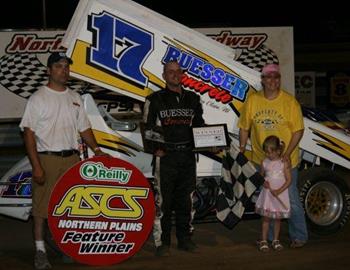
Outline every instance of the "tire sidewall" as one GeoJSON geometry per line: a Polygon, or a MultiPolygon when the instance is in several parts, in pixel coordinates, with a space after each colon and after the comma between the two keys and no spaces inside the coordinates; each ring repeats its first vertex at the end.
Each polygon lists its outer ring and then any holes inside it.
{"type": "Polygon", "coordinates": [[[350,190],[348,186],[341,177],[334,172],[330,170],[321,168],[312,168],[306,171],[302,171],[299,175],[299,185],[300,197],[302,204],[305,210],[306,204],[306,199],[312,188],[317,184],[321,182],[327,182],[331,184],[336,186],[340,193],[343,201],[343,205],[338,218],[332,223],[328,225],[322,225],[314,223],[307,214],[307,211],[305,211],[306,219],[309,227],[312,232],[319,234],[326,235],[334,233],[342,229],[345,225],[349,219],[350,215],[350,190]]]}

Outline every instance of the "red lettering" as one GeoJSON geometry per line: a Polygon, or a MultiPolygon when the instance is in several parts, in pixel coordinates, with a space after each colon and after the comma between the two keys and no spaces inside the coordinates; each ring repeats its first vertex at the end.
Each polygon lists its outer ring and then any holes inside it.
{"type": "Polygon", "coordinates": [[[208,92],[209,97],[216,100],[216,101],[221,102],[224,104],[231,102],[233,98],[228,92],[223,90],[218,90],[220,89],[210,86],[210,85],[203,82],[195,79],[184,74],[182,78],[182,83],[184,87],[187,87],[195,91],[200,93],[202,95],[208,92]]]}
{"type": "Polygon", "coordinates": [[[42,43],[41,48],[40,46],[40,50],[48,51],[50,47],[51,44],[52,46],[53,42],[52,40],[44,40],[42,43]]]}
{"type": "Polygon", "coordinates": [[[21,34],[17,34],[12,37],[11,43],[7,46],[5,51],[10,54],[15,53],[23,53],[27,52],[34,53],[43,53],[57,51],[62,51],[65,49],[61,47],[62,33],[52,38],[45,38],[39,37],[35,34],[31,34],[25,35],[21,34]]]}
{"type": "Polygon", "coordinates": [[[29,47],[30,52],[31,51],[35,51],[39,49],[42,43],[41,41],[35,41],[31,43],[29,47]]]}
{"type": "Polygon", "coordinates": [[[220,91],[216,88],[212,88],[209,92],[208,94],[210,96],[208,97],[215,98],[216,96],[219,92],[220,91]]]}
{"type": "Polygon", "coordinates": [[[184,87],[186,87],[193,88],[194,86],[198,81],[195,79],[185,75],[182,78],[182,83],[184,87]]]}
{"type": "Polygon", "coordinates": [[[59,49],[60,47],[61,49],[61,44],[62,38],[61,37],[57,37],[57,39],[56,39],[54,44],[52,48],[53,51],[55,51],[59,49]]]}
{"type": "Polygon", "coordinates": [[[221,101],[223,104],[226,104],[232,101],[233,99],[234,98],[230,95],[228,94],[226,94],[222,96],[221,101]]]}
{"type": "Polygon", "coordinates": [[[199,89],[198,89],[201,94],[203,94],[212,89],[214,87],[209,86],[211,85],[205,84],[204,86],[199,89]]]}
{"type": "Polygon", "coordinates": [[[227,45],[233,48],[236,48],[241,40],[242,38],[243,37],[231,36],[229,37],[227,37],[226,44],[227,45]]]}
{"type": "Polygon", "coordinates": [[[13,52],[17,52],[25,51],[28,45],[35,37],[34,35],[28,35],[27,37],[23,35],[17,35],[13,37],[12,41],[8,46],[6,50],[6,51],[13,52]]]}

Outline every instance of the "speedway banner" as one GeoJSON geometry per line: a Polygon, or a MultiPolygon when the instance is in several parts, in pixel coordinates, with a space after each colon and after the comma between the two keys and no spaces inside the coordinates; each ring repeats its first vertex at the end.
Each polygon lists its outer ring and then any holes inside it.
{"type": "Polygon", "coordinates": [[[64,31],[10,31],[8,32],[0,32],[0,97],[0,120],[16,120],[22,117],[27,98],[40,86],[47,83],[46,64],[47,58],[50,52],[61,51],[65,49],[60,45],[64,34],[64,31]]]}
{"type": "Polygon", "coordinates": [[[142,246],[148,237],[153,225],[155,214],[155,205],[153,193],[149,183],[142,173],[133,165],[123,160],[110,157],[95,157],[80,162],[67,171],[60,179],[54,188],[49,202],[48,223],[54,239],[59,248],[66,254],[81,263],[92,265],[109,265],[121,262],[134,255],[142,246]]]}

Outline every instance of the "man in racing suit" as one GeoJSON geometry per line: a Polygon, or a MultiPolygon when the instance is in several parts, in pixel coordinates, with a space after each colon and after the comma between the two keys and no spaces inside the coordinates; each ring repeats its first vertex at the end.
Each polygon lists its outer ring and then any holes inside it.
{"type": "Polygon", "coordinates": [[[144,108],[144,115],[143,119],[146,130],[151,130],[160,125],[164,136],[165,145],[164,149],[156,149],[153,154],[155,155],[155,189],[159,192],[159,196],[157,205],[159,208],[157,212],[154,229],[154,233],[157,256],[166,256],[170,255],[171,230],[171,221],[172,211],[175,211],[177,245],[178,249],[191,252],[195,250],[196,246],[192,241],[190,237],[192,204],[191,196],[195,188],[196,176],[196,160],[193,151],[192,133],[191,126],[204,126],[203,112],[199,96],[192,92],[184,90],[181,86],[182,72],[180,65],[174,61],[170,61],[164,65],[163,76],[166,83],[166,88],[156,92],[147,97],[144,108]]]}

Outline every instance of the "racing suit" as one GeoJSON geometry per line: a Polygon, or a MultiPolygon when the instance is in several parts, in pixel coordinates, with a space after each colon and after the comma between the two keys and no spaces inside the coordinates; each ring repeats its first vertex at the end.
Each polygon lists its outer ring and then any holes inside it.
{"type": "Polygon", "coordinates": [[[193,152],[193,143],[191,127],[204,126],[203,112],[199,95],[183,89],[181,94],[175,92],[164,88],[163,90],[156,92],[147,97],[144,108],[144,120],[146,129],[153,129],[157,126],[161,126],[164,137],[165,145],[165,155],[161,157],[155,157],[155,183],[156,203],[157,211],[153,233],[156,246],[165,245],[170,245],[171,231],[171,223],[172,211],[175,211],[176,231],[176,236],[178,241],[185,241],[190,238],[192,202],[191,196],[195,188],[196,178],[196,163],[195,156],[193,152]]]}

